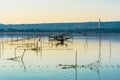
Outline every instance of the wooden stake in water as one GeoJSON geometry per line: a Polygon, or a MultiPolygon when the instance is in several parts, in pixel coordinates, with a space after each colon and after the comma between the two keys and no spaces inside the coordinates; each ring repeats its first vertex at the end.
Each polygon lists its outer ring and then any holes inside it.
{"type": "Polygon", "coordinates": [[[77,52],[76,50],[75,61],[75,80],[77,80],[77,52]]]}
{"type": "Polygon", "coordinates": [[[77,52],[76,50],[75,61],[75,67],[77,67],[77,52]]]}
{"type": "Polygon", "coordinates": [[[23,60],[24,55],[26,51],[26,49],[24,49],[24,51],[22,55],[21,60],[23,60]]]}

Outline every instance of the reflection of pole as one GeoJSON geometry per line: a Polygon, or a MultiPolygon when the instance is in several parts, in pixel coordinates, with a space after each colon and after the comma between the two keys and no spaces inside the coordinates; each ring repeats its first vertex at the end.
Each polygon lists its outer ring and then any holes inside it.
{"type": "Polygon", "coordinates": [[[15,48],[15,58],[16,56],[16,49],[18,48],[15,48]]]}
{"type": "Polygon", "coordinates": [[[17,35],[17,46],[18,44],[18,40],[19,40],[17,35]]]}
{"type": "Polygon", "coordinates": [[[36,46],[35,50],[36,48],[36,54],[38,58],[39,49],[38,48],[38,41],[36,41],[36,46]]]}
{"type": "Polygon", "coordinates": [[[73,44],[74,37],[72,35],[72,42],[73,44]]]}
{"type": "Polygon", "coordinates": [[[84,47],[85,53],[88,48],[88,42],[87,37],[86,35],[84,47]]]}
{"type": "Polygon", "coordinates": [[[0,61],[1,59],[1,55],[2,57],[1,52],[1,41],[0,44],[0,61]]]}
{"type": "Polygon", "coordinates": [[[2,54],[4,54],[4,42],[2,40],[2,54]]]}
{"type": "Polygon", "coordinates": [[[41,44],[41,60],[42,58],[42,39],[40,40],[41,44]]]}
{"type": "Polygon", "coordinates": [[[33,38],[34,40],[34,49],[35,47],[35,37],[33,38]]]}
{"type": "Polygon", "coordinates": [[[75,61],[75,65],[77,69],[77,52],[76,50],[75,61]]]}
{"type": "Polygon", "coordinates": [[[109,60],[111,60],[111,40],[109,41],[110,51],[109,60]]]}
{"type": "Polygon", "coordinates": [[[43,44],[44,42],[44,35],[43,37],[43,44]]]}
{"type": "Polygon", "coordinates": [[[99,59],[101,62],[101,36],[99,36],[99,59]]]}
{"type": "Polygon", "coordinates": [[[77,80],[77,52],[76,50],[75,61],[75,80],[77,80]]]}
{"type": "MultiPolygon", "coordinates": [[[[98,68],[98,76],[99,80],[100,80],[100,70],[99,69],[101,68],[98,68]]],[[[99,65],[98,67],[100,67],[100,63],[101,62],[98,63],[99,65]]]]}
{"type": "Polygon", "coordinates": [[[98,76],[99,80],[100,80],[100,69],[99,71],[100,67],[101,57],[101,36],[99,36],[99,52],[98,65],[98,76]]]}
{"type": "Polygon", "coordinates": [[[11,44],[13,44],[13,35],[12,38],[11,44]]]}
{"type": "Polygon", "coordinates": [[[24,69],[24,72],[26,72],[26,67],[23,60],[21,59],[22,64],[24,69]]]}

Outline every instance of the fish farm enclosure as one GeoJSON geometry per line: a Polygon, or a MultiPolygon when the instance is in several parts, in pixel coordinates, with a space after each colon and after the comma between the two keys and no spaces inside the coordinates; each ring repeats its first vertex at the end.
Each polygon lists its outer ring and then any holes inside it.
{"type": "Polygon", "coordinates": [[[119,35],[90,35],[79,35],[65,34],[47,35],[43,35],[29,34],[23,35],[19,34],[19,35],[12,34],[4,35],[0,35],[0,80],[5,80],[9,79],[14,80],[31,80],[29,79],[36,80],[86,80],[119,80],[120,78],[119,74],[120,72],[120,57],[119,59],[120,53],[120,39],[119,35]]]}

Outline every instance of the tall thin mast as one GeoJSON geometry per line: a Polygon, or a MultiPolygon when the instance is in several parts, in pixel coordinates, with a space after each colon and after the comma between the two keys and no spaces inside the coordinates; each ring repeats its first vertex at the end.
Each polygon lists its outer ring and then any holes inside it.
{"type": "Polygon", "coordinates": [[[100,21],[101,22],[100,18],[99,17],[98,28],[102,28],[101,27],[100,21]]]}

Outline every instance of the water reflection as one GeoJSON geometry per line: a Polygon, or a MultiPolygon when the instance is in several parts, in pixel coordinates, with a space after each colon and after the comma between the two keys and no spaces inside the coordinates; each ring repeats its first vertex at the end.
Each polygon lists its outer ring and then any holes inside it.
{"type": "MultiPolygon", "coordinates": [[[[98,80],[103,80],[107,79],[110,80],[112,79],[108,77],[112,71],[112,75],[117,74],[114,78],[115,79],[120,79],[120,78],[117,73],[120,72],[119,67],[120,69],[120,65],[119,60],[120,62],[119,55],[120,42],[119,36],[105,36],[101,35],[97,36],[86,36],[88,35],[82,36],[75,36],[65,35],[61,37],[62,33],[58,35],[51,36],[47,35],[42,35],[16,36],[9,37],[5,38],[1,38],[0,45],[0,57],[1,67],[0,68],[4,68],[2,66],[7,67],[9,70],[9,66],[15,67],[15,69],[23,68],[23,71],[26,73],[33,72],[28,76],[32,76],[34,77],[35,75],[40,76],[39,79],[43,79],[42,75],[44,74],[48,75],[52,75],[54,80],[55,79],[59,80],[58,77],[62,76],[66,76],[66,79],[75,80],[87,80],[91,79],[98,80]],[[92,73],[90,77],[89,75],[88,78],[84,78],[87,77],[83,74],[86,72],[88,73],[92,73]],[[68,74],[74,74],[75,76],[67,76],[68,74]],[[35,69],[38,68],[39,66],[40,71],[35,69]],[[52,73],[49,73],[49,69],[51,71],[52,69],[52,73]],[[105,72],[108,72],[107,77],[105,73],[105,72]],[[39,74],[34,73],[38,71],[39,74]],[[55,74],[57,71],[59,75],[55,74]],[[69,73],[65,72],[67,71],[71,73],[69,73]],[[41,71],[45,72],[41,73],[41,71]],[[97,73],[97,78],[96,76],[97,73]]],[[[19,76],[16,71],[17,76],[19,76]]],[[[64,78],[60,78],[64,80],[64,78]]],[[[50,79],[46,79],[44,80],[48,80],[50,79]]],[[[23,72],[20,73],[23,74],[23,72]]]]}
{"type": "Polygon", "coordinates": [[[109,40],[110,52],[109,59],[111,60],[112,49],[111,46],[112,48],[111,43],[111,39],[109,40]]]}
{"type": "Polygon", "coordinates": [[[88,40],[86,35],[85,38],[85,42],[84,47],[85,53],[88,49],[88,40]]]}

